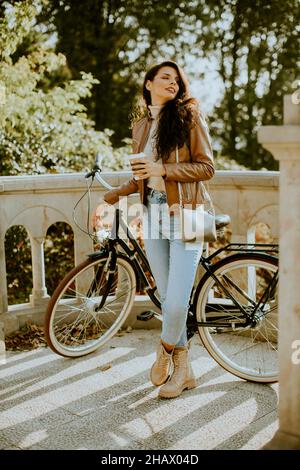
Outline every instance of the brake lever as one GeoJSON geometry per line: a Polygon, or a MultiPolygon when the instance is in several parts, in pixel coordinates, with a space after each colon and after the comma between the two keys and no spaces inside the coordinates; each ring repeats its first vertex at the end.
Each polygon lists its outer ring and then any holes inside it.
{"type": "Polygon", "coordinates": [[[98,153],[96,156],[95,163],[93,168],[91,172],[86,173],[85,178],[87,179],[91,177],[92,176],[93,178],[98,171],[101,172],[101,162],[103,157],[98,153]]]}
{"type": "Polygon", "coordinates": [[[86,172],[85,177],[86,179],[90,178],[90,177],[95,175],[95,171],[91,171],[87,173],[86,172]]]}

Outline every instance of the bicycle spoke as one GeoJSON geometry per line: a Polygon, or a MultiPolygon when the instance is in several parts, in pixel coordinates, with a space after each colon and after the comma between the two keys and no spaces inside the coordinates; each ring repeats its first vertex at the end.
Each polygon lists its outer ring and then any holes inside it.
{"type": "Polygon", "coordinates": [[[225,279],[229,286],[230,285],[232,287],[241,295],[253,305],[256,305],[256,302],[248,296],[248,294],[242,289],[235,284],[232,279],[229,278],[228,275],[225,275],[221,277],[224,279],[225,279]]]}

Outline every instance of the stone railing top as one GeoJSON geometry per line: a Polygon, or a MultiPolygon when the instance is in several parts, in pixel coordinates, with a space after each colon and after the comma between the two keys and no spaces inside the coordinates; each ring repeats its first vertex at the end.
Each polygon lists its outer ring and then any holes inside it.
{"type": "MultiPolygon", "coordinates": [[[[80,191],[86,187],[86,180],[83,173],[66,173],[62,174],[28,175],[22,176],[10,176],[0,177],[0,194],[7,194],[17,192],[25,193],[26,192],[40,192],[78,190],[80,191]]],[[[279,176],[279,172],[275,171],[256,171],[240,170],[236,171],[228,170],[218,170],[210,183],[213,187],[222,186],[247,187],[252,186],[257,188],[262,187],[278,187],[279,176]]],[[[119,171],[115,172],[103,172],[102,175],[107,182],[116,187],[123,182],[130,179],[132,174],[130,171],[119,171]]],[[[101,186],[96,180],[92,190],[100,190],[101,186]]]]}
{"type": "Polygon", "coordinates": [[[258,131],[258,141],[262,143],[269,142],[275,143],[279,145],[288,143],[291,144],[295,143],[299,145],[300,139],[300,134],[299,130],[300,128],[300,124],[296,125],[286,125],[278,126],[274,125],[262,126],[258,131]]]}

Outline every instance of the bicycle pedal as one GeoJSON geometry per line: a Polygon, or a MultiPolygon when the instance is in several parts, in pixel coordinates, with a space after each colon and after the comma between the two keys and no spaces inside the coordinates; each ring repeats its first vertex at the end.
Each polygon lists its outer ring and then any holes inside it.
{"type": "Polygon", "coordinates": [[[137,315],[137,320],[143,321],[147,321],[152,319],[153,317],[154,319],[155,312],[151,311],[146,311],[137,315]]]}

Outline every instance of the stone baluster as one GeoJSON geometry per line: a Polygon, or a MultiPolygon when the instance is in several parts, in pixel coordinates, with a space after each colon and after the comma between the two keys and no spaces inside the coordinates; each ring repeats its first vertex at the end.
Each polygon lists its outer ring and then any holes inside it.
{"type": "Polygon", "coordinates": [[[32,293],[30,296],[30,303],[34,306],[42,302],[49,298],[46,287],[45,282],[45,275],[44,252],[43,248],[44,244],[44,237],[31,237],[32,259],[33,288],[32,293]]]}
{"type": "Polygon", "coordinates": [[[3,313],[7,312],[8,309],[7,292],[6,267],[5,248],[5,234],[0,234],[0,287],[0,314],[3,313]]]}
{"type": "Polygon", "coordinates": [[[280,207],[279,211],[280,233],[279,313],[279,429],[273,438],[264,448],[269,449],[300,449],[300,291],[299,287],[300,279],[300,264],[298,260],[300,249],[300,116],[300,106],[291,95],[285,95],[284,100],[284,122],[282,126],[262,126],[258,132],[258,141],[280,161],[280,186],[279,193],[280,207]]]}
{"type": "Polygon", "coordinates": [[[6,271],[5,255],[4,238],[4,234],[0,234],[0,359],[0,364],[5,361],[5,346],[4,327],[4,323],[1,319],[2,319],[3,312],[6,312],[8,308],[7,295],[6,271]]]}

